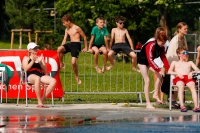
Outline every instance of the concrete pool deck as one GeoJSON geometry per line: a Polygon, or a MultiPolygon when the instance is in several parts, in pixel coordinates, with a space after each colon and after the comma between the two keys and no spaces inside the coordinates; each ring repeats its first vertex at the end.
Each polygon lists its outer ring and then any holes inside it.
{"type": "MultiPolygon", "coordinates": [[[[0,132],[4,133],[11,132],[17,133],[22,132],[39,133],[44,131],[49,133],[66,132],[75,132],[79,133],[90,132],[110,132],[150,132],[171,131],[184,132],[192,132],[195,125],[194,131],[200,131],[199,121],[200,117],[200,113],[195,113],[190,110],[187,112],[181,113],[179,109],[174,109],[171,111],[165,108],[147,109],[143,107],[130,107],[123,103],[114,104],[110,103],[84,104],[57,104],[53,107],[49,104],[49,108],[37,108],[37,104],[29,104],[27,108],[24,104],[19,104],[17,107],[16,104],[6,104],[2,103],[4,104],[0,104],[0,127],[0,132]],[[189,123],[190,126],[188,126],[188,121],[189,123]]],[[[138,104],[132,103],[135,105],[142,105],[138,104]]]]}

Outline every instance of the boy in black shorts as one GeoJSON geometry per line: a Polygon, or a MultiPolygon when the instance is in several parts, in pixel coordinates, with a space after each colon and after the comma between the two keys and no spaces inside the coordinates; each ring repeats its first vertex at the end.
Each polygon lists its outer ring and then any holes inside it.
{"type": "Polygon", "coordinates": [[[65,33],[61,46],[59,46],[57,50],[59,59],[60,61],[60,68],[63,68],[64,66],[63,59],[63,55],[69,52],[71,52],[72,59],[71,60],[71,61],[75,76],[75,78],[78,84],[81,84],[81,81],[78,76],[78,68],[77,61],[79,54],[79,53],[81,50],[80,36],[82,36],[84,40],[84,43],[85,47],[82,51],[82,52],[86,52],[87,50],[87,39],[84,33],[81,28],[73,23],[72,24],[72,20],[71,15],[67,14],[62,17],[62,20],[63,24],[66,28],[65,33]],[[70,43],[65,44],[68,37],[69,35],[70,37],[70,43]]]}
{"type": "Polygon", "coordinates": [[[110,62],[110,66],[106,68],[108,69],[106,70],[110,70],[114,65],[113,55],[118,53],[118,52],[122,51],[126,54],[132,57],[132,69],[135,71],[139,72],[139,71],[136,67],[136,63],[137,63],[136,61],[137,57],[136,59],[136,54],[134,53],[134,49],[132,41],[128,32],[126,28],[122,27],[124,26],[125,19],[121,16],[120,16],[115,19],[117,27],[112,29],[111,33],[111,37],[110,44],[111,49],[108,54],[108,58],[110,62]],[[130,47],[126,42],[125,37],[127,37],[128,41],[130,45],[130,47]],[[113,41],[115,43],[112,47],[113,41]]]}

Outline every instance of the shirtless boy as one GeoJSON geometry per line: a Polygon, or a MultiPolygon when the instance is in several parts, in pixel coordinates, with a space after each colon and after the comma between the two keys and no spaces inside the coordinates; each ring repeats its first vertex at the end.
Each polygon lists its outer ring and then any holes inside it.
{"type": "Polygon", "coordinates": [[[125,19],[121,16],[120,16],[115,19],[117,27],[112,29],[111,33],[111,37],[110,44],[111,49],[108,54],[108,58],[110,62],[110,66],[106,68],[108,69],[106,70],[110,70],[114,65],[113,55],[118,53],[118,52],[122,51],[128,55],[132,57],[132,69],[138,72],[140,71],[136,68],[136,55],[133,50],[134,50],[133,44],[129,34],[126,28],[122,27],[124,26],[125,19]],[[130,47],[126,42],[125,37],[127,37],[128,41],[130,45],[130,47]],[[113,41],[115,43],[112,47],[113,41]]]}
{"type": "Polygon", "coordinates": [[[89,47],[89,51],[92,53],[94,53],[94,60],[95,68],[97,72],[98,73],[102,73],[100,72],[104,73],[106,69],[107,58],[108,54],[107,51],[109,51],[108,42],[107,35],[108,37],[108,32],[106,27],[104,26],[105,22],[104,18],[100,17],[96,19],[96,26],[94,26],[91,33],[91,37],[89,47]],[[102,71],[98,66],[98,56],[101,51],[103,54],[104,65],[102,69],[102,71]]]}
{"type": "Polygon", "coordinates": [[[73,23],[72,24],[72,19],[70,14],[67,14],[62,17],[62,22],[65,27],[66,27],[65,32],[65,33],[61,46],[59,46],[57,50],[60,63],[60,67],[63,68],[64,66],[63,59],[63,55],[69,52],[71,52],[72,60],[71,58],[71,63],[74,71],[75,77],[76,80],[78,84],[81,84],[81,81],[78,76],[78,68],[77,61],[79,54],[79,53],[81,50],[80,35],[84,39],[84,43],[85,47],[82,51],[82,52],[86,52],[87,50],[87,39],[84,33],[81,28],[73,23]],[[70,43],[67,43],[66,45],[66,41],[69,35],[70,39],[70,43]]]}
{"type": "Polygon", "coordinates": [[[171,74],[175,75],[175,77],[173,81],[174,84],[178,86],[179,90],[178,95],[181,109],[180,107],[180,111],[183,112],[187,112],[187,108],[184,105],[184,87],[185,85],[188,86],[192,94],[192,98],[194,103],[194,107],[193,112],[200,112],[200,110],[197,99],[197,94],[195,86],[195,82],[192,78],[192,74],[197,73],[199,70],[197,66],[191,61],[188,62],[188,52],[186,46],[180,46],[176,51],[177,54],[179,58],[179,61],[174,61],[172,62],[170,67],[168,71],[169,74],[171,74]],[[194,71],[191,70],[193,69],[194,71]]]}

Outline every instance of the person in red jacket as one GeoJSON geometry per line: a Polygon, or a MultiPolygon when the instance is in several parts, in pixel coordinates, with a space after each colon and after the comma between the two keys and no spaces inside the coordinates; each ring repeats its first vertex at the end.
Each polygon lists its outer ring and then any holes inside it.
{"type": "Polygon", "coordinates": [[[156,74],[157,76],[158,77],[154,86],[154,90],[153,98],[156,99],[157,102],[161,102],[161,101],[158,96],[158,93],[159,87],[161,83],[162,78],[165,76],[165,73],[158,67],[154,61],[154,59],[160,57],[163,63],[165,68],[168,70],[170,66],[169,65],[168,61],[165,55],[165,50],[164,46],[166,42],[168,39],[166,33],[163,28],[159,27],[156,30],[154,37],[156,39],[145,44],[144,45],[142,48],[137,60],[138,60],[138,65],[139,67],[145,83],[144,87],[144,91],[146,100],[146,108],[150,109],[154,109],[155,108],[151,105],[149,97],[149,93],[150,79],[148,75],[148,70],[149,70],[156,74]]]}

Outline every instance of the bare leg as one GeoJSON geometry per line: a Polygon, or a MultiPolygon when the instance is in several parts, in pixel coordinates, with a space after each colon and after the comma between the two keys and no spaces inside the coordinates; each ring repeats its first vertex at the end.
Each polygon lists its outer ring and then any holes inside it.
{"type": "Polygon", "coordinates": [[[105,47],[101,47],[100,50],[102,51],[103,55],[103,59],[104,65],[102,69],[103,74],[106,70],[106,67],[108,55],[108,53],[105,47]]]}
{"type": "Polygon", "coordinates": [[[145,83],[144,87],[144,91],[146,100],[146,105],[147,103],[146,108],[150,109],[154,109],[155,108],[151,105],[149,97],[149,92],[150,80],[148,74],[148,67],[145,65],[138,64],[139,67],[141,71],[141,73],[143,77],[145,83]]]}
{"type": "Polygon", "coordinates": [[[160,83],[161,85],[162,78],[159,73],[154,70],[154,69],[150,67],[149,69],[157,75],[157,77],[156,81],[154,85],[154,91],[155,89],[153,96],[154,99],[156,99],[156,101],[161,103],[161,101],[158,95],[158,92],[160,88],[160,83]]]}
{"type": "Polygon", "coordinates": [[[59,46],[57,50],[58,54],[58,56],[60,64],[60,68],[64,68],[65,66],[63,63],[63,57],[65,50],[64,46],[59,46]]]}
{"type": "Polygon", "coordinates": [[[93,46],[92,49],[94,52],[94,65],[97,72],[97,73],[101,73],[101,71],[99,67],[98,66],[98,61],[99,49],[95,46],[93,46]]]}
{"type": "MultiPolygon", "coordinates": [[[[164,99],[164,94],[161,90],[161,88],[163,80],[160,82],[158,93],[158,95],[161,101],[161,104],[165,104],[164,99]]],[[[156,85],[157,76],[154,72],[154,87],[155,89],[156,85]]],[[[160,104],[160,103],[159,102],[159,104],[160,104]]]]}
{"type": "Polygon", "coordinates": [[[179,90],[178,93],[179,100],[180,104],[180,107],[184,107],[184,83],[182,81],[178,81],[176,85],[177,85],[179,90]]]}
{"type": "Polygon", "coordinates": [[[56,84],[56,80],[53,78],[47,75],[41,77],[41,82],[48,85],[48,87],[46,88],[46,92],[43,96],[42,99],[43,105],[46,98],[53,90],[56,84]]]}
{"type": "Polygon", "coordinates": [[[190,89],[192,94],[192,98],[194,103],[194,108],[198,107],[197,108],[199,107],[198,102],[197,91],[196,93],[195,83],[194,82],[190,82],[188,83],[187,84],[187,85],[190,89]]]}
{"type": "Polygon", "coordinates": [[[41,91],[40,84],[41,80],[40,77],[34,74],[30,74],[32,75],[29,75],[28,80],[30,83],[34,84],[34,87],[36,95],[38,101],[38,105],[43,105],[43,102],[41,98],[41,91]]]}
{"type": "Polygon", "coordinates": [[[106,70],[109,70],[113,68],[114,66],[113,54],[114,56],[115,52],[112,50],[111,49],[108,53],[108,59],[110,62],[110,66],[106,68],[108,69],[106,70]]]}
{"type": "Polygon", "coordinates": [[[129,54],[132,58],[132,69],[137,72],[140,72],[140,70],[138,70],[136,66],[137,66],[137,57],[135,53],[134,52],[130,52],[129,54]]]}
{"type": "Polygon", "coordinates": [[[71,64],[72,62],[73,71],[74,69],[75,78],[78,84],[81,84],[81,81],[78,76],[78,71],[77,58],[76,57],[72,57],[71,64]]]}

